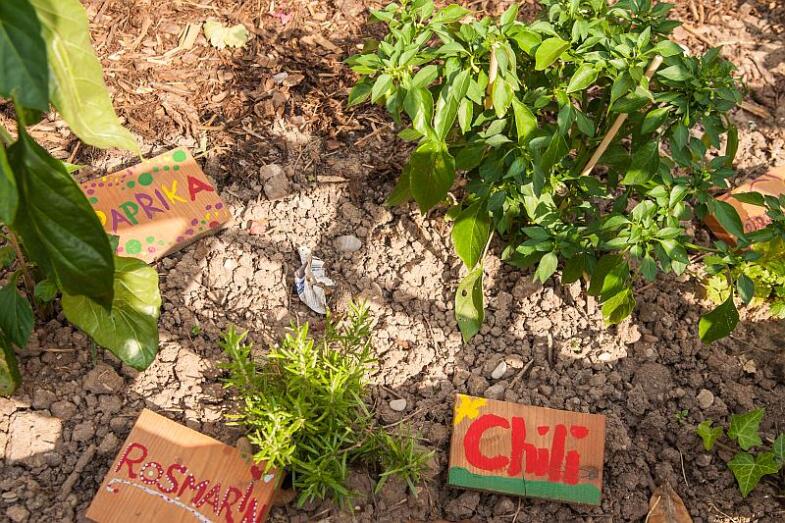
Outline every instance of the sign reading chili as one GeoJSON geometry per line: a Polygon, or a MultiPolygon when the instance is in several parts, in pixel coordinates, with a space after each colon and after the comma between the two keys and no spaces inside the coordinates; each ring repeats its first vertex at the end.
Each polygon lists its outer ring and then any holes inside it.
{"type": "Polygon", "coordinates": [[[572,412],[485,399],[458,394],[455,403],[449,470],[449,485],[523,496],[595,505],[600,504],[605,435],[605,418],[601,415],[572,412]]]}
{"type": "Polygon", "coordinates": [[[119,243],[116,251],[118,255],[135,257],[149,263],[179,249],[202,236],[215,232],[230,220],[231,216],[215,189],[187,150],[180,148],[168,152],[121,171],[82,183],[81,187],[108,234],[119,236],[119,243]]]}
{"type": "Polygon", "coordinates": [[[157,521],[169,523],[197,522],[202,523],[259,523],[265,520],[278,480],[278,474],[274,471],[265,473],[263,464],[247,462],[238,450],[145,409],[141,414],[103,481],[86,514],[88,519],[101,523],[119,523],[143,521],[157,521]]]}

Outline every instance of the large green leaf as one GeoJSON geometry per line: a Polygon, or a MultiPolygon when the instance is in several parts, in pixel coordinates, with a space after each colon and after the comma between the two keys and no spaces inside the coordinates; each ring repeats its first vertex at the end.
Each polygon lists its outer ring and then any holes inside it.
{"type": "Polygon", "coordinates": [[[157,322],[160,312],[161,298],[158,286],[158,276],[155,270],[138,259],[115,256],[114,295],[111,313],[89,298],[81,296],[64,293],[62,299],[63,312],[68,320],[87,333],[99,345],[109,350],[128,365],[141,370],[147,367],[154,359],[158,349],[158,335],[157,322]]]}
{"type": "Polygon", "coordinates": [[[468,268],[473,268],[480,260],[488,240],[490,231],[490,218],[483,202],[479,201],[466,208],[457,216],[451,232],[453,243],[457,254],[468,268]]]}
{"type": "Polygon", "coordinates": [[[131,133],[123,127],[115,113],[103,79],[103,70],[91,46],[87,15],[79,0],[29,0],[34,7],[43,28],[43,37],[46,42],[49,65],[49,98],[77,136],[86,143],[101,148],[119,147],[140,154],[139,147],[131,133]]]}
{"type": "Polygon", "coordinates": [[[112,302],[112,280],[113,266],[112,251],[107,236],[96,215],[83,192],[62,165],[29,137],[22,126],[18,141],[8,149],[10,164],[16,176],[19,191],[20,203],[13,226],[20,236],[30,257],[64,292],[89,296],[108,308],[112,302]]]}
{"type": "Polygon", "coordinates": [[[13,96],[24,107],[45,111],[49,109],[47,60],[45,43],[41,35],[41,26],[35,11],[27,0],[0,1],[0,96],[9,97],[13,96]]]}
{"type": "Polygon", "coordinates": [[[33,312],[30,304],[27,299],[20,295],[16,287],[16,278],[12,278],[11,281],[0,290],[0,330],[6,339],[21,348],[25,347],[33,328],[34,321],[33,312]]]}
{"type": "Polygon", "coordinates": [[[13,393],[21,382],[21,378],[15,353],[13,348],[9,341],[0,334],[0,395],[9,396],[13,393]]]}
{"type": "Polygon", "coordinates": [[[625,288],[610,297],[602,303],[602,312],[603,318],[606,324],[611,325],[618,324],[626,318],[631,315],[636,306],[636,302],[631,288],[625,288]]]}
{"type": "Polygon", "coordinates": [[[736,209],[730,204],[726,202],[718,200],[714,200],[712,205],[714,215],[717,220],[724,229],[738,238],[745,238],[745,233],[741,219],[736,209]]]}
{"type": "Polygon", "coordinates": [[[739,321],[739,314],[733,301],[733,292],[728,299],[712,311],[701,316],[699,323],[699,337],[703,342],[708,344],[727,336],[734,330],[739,321]]]}
{"type": "Polygon", "coordinates": [[[736,441],[743,450],[747,450],[754,446],[760,446],[762,443],[759,432],[759,427],[765,411],[762,407],[743,414],[736,415],[732,415],[728,431],[728,438],[736,441]]]}
{"type": "Polygon", "coordinates": [[[537,129],[537,119],[530,109],[516,98],[513,98],[512,103],[513,110],[518,139],[518,141],[525,140],[537,129]]]}
{"type": "Polygon", "coordinates": [[[631,164],[622,181],[623,185],[639,185],[643,184],[651,178],[657,170],[660,162],[659,151],[659,142],[656,140],[649,141],[639,149],[633,153],[631,164]]]}
{"type": "Polygon", "coordinates": [[[569,48],[570,43],[558,37],[551,37],[542,42],[535,53],[535,60],[536,62],[535,69],[540,71],[545,69],[557,60],[564,51],[569,48]]]}
{"type": "Polygon", "coordinates": [[[468,273],[461,281],[456,291],[455,300],[455,314],[464,342],[468,342],[480,330],[484,317],[483,282],[483,275],[484,269],[482,264],[478,264],[475,268],[468,273]]]}
{"type": "Polygon", "coordinates": [[[429,210],[446,196],[454,180],[455,174],[455,161],[448,151],[445,144],[428,141],[422,144],[415,150],[410,159],[410,166],[409,177],[411,194],[423,212],[429,210]]]}
{"type": "Polygon", "coordinates": [[[13,223],[15,217],[18,204],[18,192],[15,177],[9,164],[5,147],[1,142],[0,145],[0,220],[7,224],[13,223]]]}
{"type": "Polygon", "coordinates": [[[728,466],[733,473],[736,479],[743,497],[746,497],[755,487],[763,476],[771,474],[775,474],[780,470],[781,465],[775,461],[773,452],[763,452],[758,454],[754,457],[748,453],[744,452],[739,452],[733,459],[728,462],[728,466]]]}
{"type": "Polygon", "coordinates": [[[598,70],[591,64],[586,63],[580,66],[573,75],[565,92],[570,93],[583,90],[590,86],[597,78],[598,74],[598,70]]]}

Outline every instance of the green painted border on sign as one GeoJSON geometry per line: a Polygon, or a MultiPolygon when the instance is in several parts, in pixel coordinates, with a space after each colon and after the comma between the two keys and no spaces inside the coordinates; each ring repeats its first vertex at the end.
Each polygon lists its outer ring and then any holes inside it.
{"type": "Polygon", "coordinates": [[[526,480],[519,478],[475,474],[462,467],[450,467],[448,475],[448,483],[452,486],[490,491],[514,495],[532,497],[594,505],[600,505],[601,491],[595,485],[589,484],[568,485],[568,484],[536,480],[526,480]]]}

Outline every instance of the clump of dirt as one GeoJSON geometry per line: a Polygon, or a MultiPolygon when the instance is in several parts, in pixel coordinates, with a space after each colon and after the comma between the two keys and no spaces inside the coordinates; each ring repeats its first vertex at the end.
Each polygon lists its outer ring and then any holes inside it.
{"type": "MultiPolygon", "coordinates": [[[[94,361],[89,340],[58,316],[37,328],[30,345],[20,356],[25,383],[12,399],[0,399],[0,514],[13,521],[79,521],[139,411],[145,406],[232,445],[240,434],[222,418],[232,406],[222,386],[218,338],[229,323],[249,330],[261,351],[293,322],[309,321],[319,330],[322,321],[298,300],[292,288],[299,244],[309,243],[337,284],[330,302],[340,312],[353,296],[368,299],[379,322],[373,338],[379,358],[373,400],[384,423],[406,419],[422,434],[422,444],[435,450],[434,474],[415,497],[394,481],[377,495],[361,470],[352,480],[359,492],[353,516],[326,503],[298,509],[290,505],[274,508],[271,521],[422,521],[438,519],[484,521],[635,521],[646,517],[650,495],[658,484],[670,482],[680,494],[696,522],[740,520],[778,521],[785,513],[774,485],[765,482],[747,498],[741,497],[721,454],[704,452],[692,428],[706,418],[720,419],[756,406],[768,407],[763,430],[772,435],[785,424],[785,360],[780,347],[785,328],[756,312],[730,338],[708,347],[697,341],[696,322],[707,306],[699,284],[686,278],[666,278],[641,293],[634,318],[615,328],[605,329],[596,302],[578,285],[538,284],[493,256],[488,265],[487,319],[479,336],[463,345],[451,310],[460,264],[450,247],[449,228],[438,216],[422,216],[414,208],[388,209],[382,204],[407,153],[382,111],[372,108],[346,109],[345,98],[353,78],[340,62],[378,29],[366,26],[367,6],[355,0],[191,3],[140,0],[134,3],[87,1],[94,37],[118,110],[151,154],[176,146],[192,147],[230,208],[235,222],[225,231],[158,262],[163,302],[160,355],[149,369],[138,373],[99,349],[94,361]],[[452,489],[445,484],[453,398],[457,392],[608,416],[602,506],[591,508],[452,489]],[[200,35],[192,49],[174,51],[184,26],[211,18],[246,25],[254,36],[244,50],[213,50],[200,35]]],[[[695,0],[677,7],[686,25],[676,35],[696,53],[709,44],[722,44],[749,88],[748,106],[732,116],[740,128],[739,180],[785,162],[784,9],[775,3],[695,0]]],[[[81,146],[54,116],[33,132],[59,156],[104,172],[134,159],[81,146]]],[[[510,2],[471,2],[474,9],[500,12],[510,2]]]]}

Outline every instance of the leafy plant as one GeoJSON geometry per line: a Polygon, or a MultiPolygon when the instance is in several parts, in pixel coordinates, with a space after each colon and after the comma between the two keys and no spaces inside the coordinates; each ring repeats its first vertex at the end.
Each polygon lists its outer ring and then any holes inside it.
{"type": "Polygon", "coordinates": [[[0,3],[0,96],[12,99],[17,121],[16,138],[0,124],[0,221],[5,228],[5,244],[0,251],[3,266],[13,269],[6,285],[0,289],[0,394],[12,394],[21,379],[14,349],[26,346],[35,321],[32,304],[44,315],[44,304],[52,302],[61,291],[64,316],[129,365],[142,370],[153,360],[158,344],[157,320],[160,306],[157,272],[137,260],[114,256],[112,245],[84,194],[70,174],[72,167],[52,157],[28,134],[27,127],[37,122],[51,103],[83,142],[99,147],[120,147],[139,153],[134,137],[122,126],[115,114],[102,77],[102,68],[91,47],[86,13],[78,0],[22,0],[0,3]],[[26,300],[16,287],[20,276],[25,285],[26,300]]]}
{"type": "MultiPolygon", "coordinates": [[[[785,434],[780,434],[774,441],[770,449],[766,451],[748,452],[754,447],[759,447],[763,444],[759,430],[760,424],[764,414],[764,409],[760,408],[740,415],[732,415],[727,434],[728,438],[733,441],[741,448],[727,464],[736,479],[743,497],[747,496],[758,484],[764,476],[778,474],[785,462],[785,434]]],[[[735,451],[717,441],[725,435],[723,429],[718,426],[713,426],[713,420],[705,420],[696,429],[697,434],[702,438],[705,450],[709,451],[713,449],[715,445],[721,446],[727,450],[735,451]]]]}
{"type": "Polygon", "coordinates": [[[247,333],[238,334],[232,326],[225,332],[221,346],[229,358],[225,367],[228,371],[227,386],[234,390],[239,400],[239,414],[232,416],[233,423],[241,425],[247,430],[249,441],[258,449],[253,458],[257,462],[265,461],[268,472],[272,468],[289,469],[295,489],[299,491],[298,504],[329,497],[344,505],[351,499],[351,493],[346,483],[350,464],[357,461],[377,467],[380,471],[376,489],[380,489],[391,475],[401,477],[413,490],[427,467],[431,454],[421,450],[413,437],[402,432],[393,435],[377,425],[365,402],[367,394],[367,373],[374,360],[371,343],[371,319],[366,306],[352,305],[345,322],[340,323],[328,316],[323,337],[317,340],[310,335],[308,324],[295,328],[277,345],[272,347],[263,361],[254,361],[251,345],[244,342],[247,333]]]}
{"type": "MultiPolygon", "coordinates": [[[[760,261],[761,254],[747,247],[783,234],[781,219],[756,233],[745,234],[739,215],[730,204],[714,199],[715,192],[728,188],[739,134],[726,114],[742,101],[731,65],[713,48],[701,56],[691,56],[667,36],[679,23],[668,18],[672,5],[644,0],[541,0],[542,18],[528,24],[518,20],[516,3],[497,19],[476,19],[468,9],[455,5],[436,10],[431,0],[401,0],[371,14],[373,18],[386,24],[389,32],[381,41],[369,41],[362,52],[346,61],[360,78],[348,97],[350,106],[368,101],[385,106],[394,121],[403,127],[398,137],[417,143],[388,201],[398,205],[413,199],[423,213],[446,203],[454,247],[468,272],[458,287],[455,300],[456,319],[466,341],[479,331],[483,320],[483,257],[494,235],[506,242],[500,257],[514,266],[534,269],[534,277],[544,283],[561,268],[561,282],[570,284],[586,276],[590,281],[588,293],[599,298],[606,323],[614,325],[630,315],[636,306],[634,283],[638,278],[654,282],[660,272],[682,274],[695,260],[690,253],[703,254],[710,274],[723,274],[739,288],[739,298],[760,291],[740,267],[760,261]],[[711,245],[696,243],[690,222],[711,215],[737,240],[734,246],[718,241],[711,245]],[[460,174],[466,181],[448,198],[460,174]]],[[[699,335],[707,344],[729,334],[738,322],[734,288],[720,306],[700,318],[699,335]]],[[[748,198],[771,207],[769,212],[782,218],[782,209],[755,193],[748,198]]]]}

